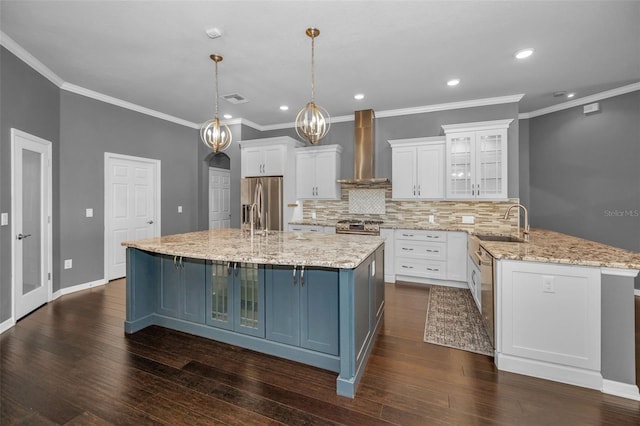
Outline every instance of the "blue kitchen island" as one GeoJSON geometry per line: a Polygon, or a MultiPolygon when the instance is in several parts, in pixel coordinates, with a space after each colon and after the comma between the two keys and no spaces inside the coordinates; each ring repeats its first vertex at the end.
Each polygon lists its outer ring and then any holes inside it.
{"type": "Polygon", "coordinates": [[[383,319],[384,309],[384,241],[381,237],[272,231],[268,233],[251,235],[238,229],[221,229],[166,236],[122,243],[127,247],[127,304],[125,333],[134,333],[150,325],[158,325],[337,372],[337,394],[353,398],[383,319]]]}

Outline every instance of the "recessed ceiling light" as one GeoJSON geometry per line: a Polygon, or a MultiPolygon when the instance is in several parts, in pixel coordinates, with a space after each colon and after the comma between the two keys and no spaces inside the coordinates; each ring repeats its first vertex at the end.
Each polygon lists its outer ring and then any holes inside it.
{"type": "Polygon", "coordinates": [[[460,80],[458,79],[451,79],[453,80],[449,80],[447,83],[448,86],[455,86],[459,84],[460,82],[460,80]]]}
{"type": "Polygon", "coordinates": [[[360,100],[364,99],[365,95],[360,93],[354,95],[354,99],[359,100],[360,100]]]}
{"type": "Polygon", "coordinates": [[[286,105],[282,105],[278,108],[283,111],[286,111],[290,108],[286,105]]]}
{"type": "Polygon", "coordinates": [[[516,53],[515,56],[518,59],[523,59],[528,57],[532,55],[534,51],[534,49],[532,48],[527,48],[522,50],[521,50],[516,53]]]}
{"type": "Polygon", "coordinates": [[[232,115],[230,114],[225,114],[222,116],[226,119],[231,119],[232,117],[232,115]]]}
{"type": "Polygon", "coordinates": [[[575,93],[568,93],[567,96],[567,98],[573,98],[575,95],[575,93]]]}

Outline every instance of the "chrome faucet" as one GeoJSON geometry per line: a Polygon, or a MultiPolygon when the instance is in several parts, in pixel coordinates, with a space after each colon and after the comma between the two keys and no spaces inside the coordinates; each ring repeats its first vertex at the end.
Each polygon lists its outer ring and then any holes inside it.
{"type": "MultiPolygon", "coordinates": [[[[525,242],[529,242],[530,227],[528,219],[528,214],[527,210],[525,206],[521,204],[514,204],[509,207],[504,216],[505,221],[509,218],[510,213],[513,208],[523,208],[524,216],[523,238],[525,242]]],[[[520,220],[518,220],[518,233],[519,235],[520,224],[520,220]]]]}
{"type": "Polygon", "coordinates": [[[250,205],[250,234],[252,239],[254,236],[254,232],[255,226],[254,217],[256,213],[256,209],[257,207],[256,203],[254,203],[250,205]]]}

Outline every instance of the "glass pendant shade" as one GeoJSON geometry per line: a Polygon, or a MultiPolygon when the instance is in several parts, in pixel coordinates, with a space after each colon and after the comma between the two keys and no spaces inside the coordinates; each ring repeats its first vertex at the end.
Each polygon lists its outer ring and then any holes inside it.
{"type": "Polygon", "coordinates": [[[224,150],[230,146],[232,141],[232,136],[230,130],[227,125],[220,121],[218,114],[218,62],[222,61],[224,57],[214,54],[209,56],[215,63],[215,74],[216,112],[214,118],[204,123],[200,130],[200,135],[203,143],[215,153],[217,153],[224,150]]]}
{"type": "Polygon", "coordinates": [[[297,133],[300,138],[307,141],[313,145],[317,144],[325,137],[329,130],[330,126],[330,117],[327,111],[323,107],[319,106],[315,103],[315,65],[314,61],[315,45],[315,39],[320,33],[319,29],[315,28],[307,28],[306,35],[312,39],[311,60],[311,101],[308,102],[305,107],[301,109],[296,118],[295,124],[297,133]]]}
{"type": "Polygon", "coordinates": [[[311,101],[299,112],[296,118],[296,131],[299,137],[314,145],[318,143],[321,139],[325,137],[329,130],[330,126],[330,117],[327,111],[322,107],[315,104],[315,102],[311,101]]]}
{"type": "Polygon", "coordinates": [[[220,121],[217,115],[214,118],[204,123],[200,131],[201,138],[204,144],[216,153],[224,150],[231,145],[232,137],[230,130],[227,125],[220,121]]]}

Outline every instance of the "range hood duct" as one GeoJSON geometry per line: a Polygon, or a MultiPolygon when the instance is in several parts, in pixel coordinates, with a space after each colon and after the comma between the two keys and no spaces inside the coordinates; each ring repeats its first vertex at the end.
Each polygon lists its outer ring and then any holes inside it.
{"type": "Polygon", "coordinates": [[[354,120],[354,178],[338,180],[339,183],[360,185],[381,184],[387,184],[390,182],[388,178],[374,178],[375,166],[375,115],[373,109],[365,110],[355,111],[354,120]]]}

